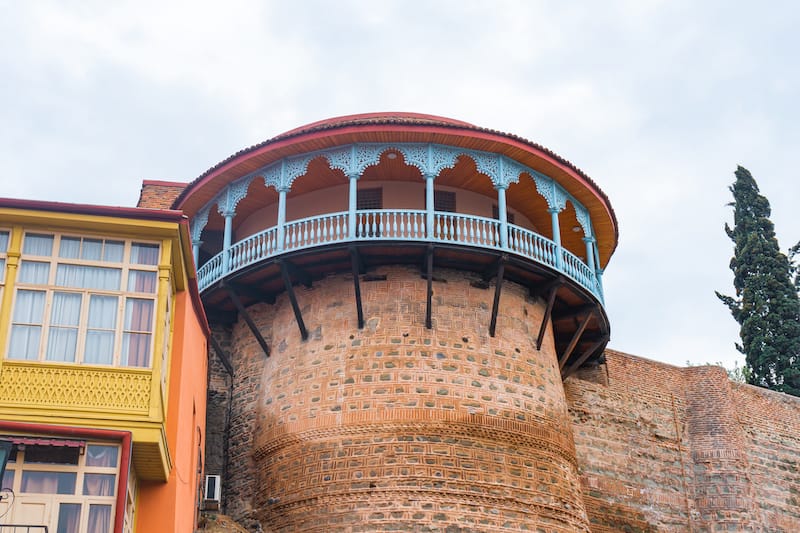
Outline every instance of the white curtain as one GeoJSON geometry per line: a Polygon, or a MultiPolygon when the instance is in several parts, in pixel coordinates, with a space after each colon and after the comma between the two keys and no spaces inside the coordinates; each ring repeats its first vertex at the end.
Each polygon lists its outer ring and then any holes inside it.
{"type": "Polygon", "coordinates": [[[50,361],[75,362],[77,341],[82,299],[82,295],[77,293],[54,292],[53,298],[47,344],[46,359],[50,361]]]}
{"type": "Polygon", "coordinates": [[[118,241],[106,241],[103,252],[103,259],[104,261],[120,263],[123,261],[124,253],[124,242],[118,241]]]}
{"type": "Polygon", "coordinates": [[[26,234],[23,243],[23,254],[29,255],[46,256],[52,256],[53,239],[54,239],[52,235],[31,234],[26,234]]]}
{"type": "Polygon", "coordinates": [[[22,283],[46,285],[48,283],[50,262],[40,262],[23,260],[20,265],[18,282],[22,283]]]}
{"type": "Polygon", "coordinates": [[[18,290],[14,307],[13,324],[7,357],[14,359],[36,360],[38,356],[41,328],[45,302],[45,291],[18,290]]]}
{"type": "Polygon", "coordinates": [[[84,476],[84,480],[83,495],[90,496],[114,496],[115,488],[116,474],[111,474],[86,473],[84,476]]]}
{"type": "Polygon", "coordinates": [[[118,301],[118,297],[91,294],[90,300],[84,362],[91,364],[113,364],[115,335],[118,301]]]}
{"type": "Polygon", "coordinates": [[[120,290],[121,270],[116,268],[96,267],[79,265],[59,264],[56,273],[56,285],[65,287],[112,290],[120,290]]]}
{"type": "Polygon", "coordinates": [[[62,237],[60,241],[59,254],[60,258],[76,259],[80,257],[80,249],[81,239],[76,237],[62,237]]]}
{"type": "Polygon", "coordinates": [[[130,262],[134,264],[149,265],[158,265],[159,246],[154,244],[134,243],[133,242],[131,250],[131,257],[130,262]]]}
{"type": "Polygon", "coordinates": [[[83,246],[81,254],[82,259],[97,261],[101,260],[102,254],[103,241],[98,239],[83,239],[83,246]]]}
{"type": "Polygon", "coordinates": [[[150,351],[150,335],[153,319],[153,301],[144,299],[126,298],[123,341],[121,365],[126,366],[146,367],[150,365],[149,355],[150,351]]]}
{"type": "Polygon", "coordinates": [[[119,449],[117,446],[97,445],[88,445],[86,451],[86,466],[109,467],[116,467],[119,449]]]}
{"type": "Polygon", "coordinates": [[[81,510],[81,504],[65,503],[61,503],[59,506],[59,513],[56,533],[79,533],[79,526],[81,510]]]}
{"type": "Polygon", "coordinates": [[[137,292],[156,293],[156,286],[157,274],[153,271],[146,271],[130,270],[127,290],[131,292],[137,292]]]}
{"type": "Polygon", "coordinates": [[[111,522],[111,505],[105,505],[91,504],[89,512],[87,533],[109,533],[111,522]]]}

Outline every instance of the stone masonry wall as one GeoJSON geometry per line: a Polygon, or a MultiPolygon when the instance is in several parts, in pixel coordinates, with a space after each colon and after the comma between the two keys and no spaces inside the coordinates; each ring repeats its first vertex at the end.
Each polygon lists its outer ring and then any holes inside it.
{"type": "Polygon", "coordinates": [[[584,369],[564,383],[572,421],[584,500],[592,532],[708,532],[725,531],[800,532],[800,413],[800,399],[746,385],[731,383],[722,368],[709,366],[678,368],[607,349],[606,364],[584,369]]]}
{"type": "Polygon", "coordinates": [[[414,268],[380,268],[387,280],[362,282],[366,327],[357,329],[352,279],[344,275],[331,276],[308,289],[298,286],[295,291],[311,338],[303,342],[285,294],[273,305],[255,305],[247,309],[273,349],[268,359],[242,323],[233,328],[231,341],[235,370],[231,416],[227,511],[239,520],[257,520],[268,531],[535,531],[542,533],[588,531],[565,398],[550,335],[539,352],[534,348],[544,304],[530,299],[524,289],[505,283],[495,338],[488,336],[493,291],[471,287],[472,277],[456,272],[436,273],[448,281],[434,283],[433,330],[424,328],[426,282],[414,268]]]}

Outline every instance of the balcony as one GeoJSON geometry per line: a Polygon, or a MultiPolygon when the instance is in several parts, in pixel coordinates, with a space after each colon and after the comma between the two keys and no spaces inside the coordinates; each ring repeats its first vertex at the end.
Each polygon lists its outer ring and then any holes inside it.
{"type": "Polygon", "coordinates": [[[473,272],[474,286],[487,289],[492,310],[488,333],[494,336],[503,281],[520,284],[545,306],[545,319],[535,326],[540,346],[545,329],[551,324],[563,377],[602,355],[610,330],[603,303],[602,270],[616,246],[616,221],[604,195],[582,172],[540,147],[513,137],[447,119],[411,115],[400,117],[346,117],[300,128],[234,155],[190,184],[174,204],[189,215],[199,286],[210,321],[233,323],[255,302],[272,302],[285,290],[292,302],[302,337],[307,335],[293,287],[298,282],[310,287],[317,280],[334,273],[351,272],[355,286],[355,310],[362,326],[359,281],[370,281],[381,266],[395,264],[414,265],[429,282],[425,326],[432,327],[435,313],[431,300],[434,271],[457,270],[473,272]],[[449,195],[453,203],[441,208],[440,195],[449,195]],[[379,189],[380,202],[369,196],[379,189]]]}
{"type": "Polygon", "coordinates": [[[297,220],[286,224],[281,238],[281,228],[273,226],[241,240],[214,256],[198,270],[198,281],[201,292],[228,276],[262,262],[305,249],[334,245],[345,246],[351,243],[404,242],[463,246],[492,252],[513,254],[564,275],[578,284],[601,302],[603,298],[601,285],[595,273],[580,259],[570,252],[561,248],[553,241],[524,228],[509,224],[504,239],[502,225],[498,220],[455,213],[434,212],[432,232],[427,231],[425,210],[364,210],[355,212],[355,227],[348,224],[350,216],[348,212],[331,213],[297,220]]]}

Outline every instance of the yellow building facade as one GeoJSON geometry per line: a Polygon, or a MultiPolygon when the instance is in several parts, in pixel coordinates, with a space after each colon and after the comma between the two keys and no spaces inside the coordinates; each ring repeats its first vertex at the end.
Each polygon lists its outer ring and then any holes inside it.
{"type": "Polygon", "coordinates": [[[197,291],[186,219],[179,211],[107,207],[0,199],[0,440],[11,443],[11,452],[3,482],[0,524],[23,524],[62,533],[137,531],[192,531],[195,527],[204,449],[208,328],[197,291]]]}

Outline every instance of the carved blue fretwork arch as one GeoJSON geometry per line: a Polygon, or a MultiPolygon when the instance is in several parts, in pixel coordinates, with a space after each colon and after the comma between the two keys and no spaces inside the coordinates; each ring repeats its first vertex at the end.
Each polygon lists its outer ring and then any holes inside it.
{"type": "Polygon", "coordinates": [[[318,157],[324,157],[331,169],[339,169],[348,177],[360,177],[366,168],[378,164],[382,155],[388,151],[396,151],[402,155],[406,164],[417,168],[423,176],[437,176],[445,169],[454,168],[460,156],[466,156],[473,160],[479,172],[489,177],[495,189],[505,189],[512,183],[517,183],[523,173],[533,177],[537,191],[546,201],[549,209],[559,212],[565,208],[567,199],[575,206],[577,218],[587,237],[592,235],[591,223],[588,211],[553,179],[503,155],[487,152],[431,143],[357,143],[285,158],[255,171],[230,184],[196,214],[192,223],[192,237],[198,240],[207,222],[209,209],[216,204],[220,213],[235,213],[236,206],[244,198],[253,179],[260,178],[266,187],[272,187],[277,190],[288,192],[297,178],[307,173],[310,161],[318,157]]]}

